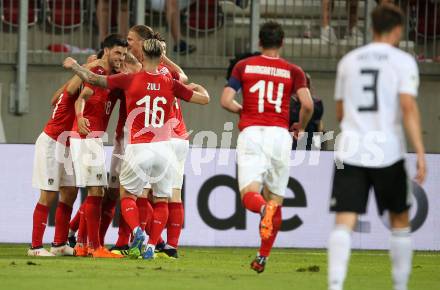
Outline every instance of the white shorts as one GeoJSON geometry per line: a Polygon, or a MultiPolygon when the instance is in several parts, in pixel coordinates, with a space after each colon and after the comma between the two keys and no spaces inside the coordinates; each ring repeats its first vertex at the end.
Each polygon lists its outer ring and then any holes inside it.
{"type": "Polygon", "coordinates": [[[107,186],[107,174],[105,166],[105,155],[102,138],[86,138],[88,139],[70,138],[71,150],[76,180],[76,184],[78,187],[97,186],[107,186]]]}
{"type": "Polygon", "coordinates": [[[125,150],[124,145],[116,140],[114,140],[113,152],[112,152],[110,169],[108,185],[109,188],[115,188],[119,189],[120,185],[119,176],[120,176],[122,160],[124,153],[125,150]]]}
{"type": "Polygon", "coordinates": [[[237,144],[238,181],[240,190],[247,186],[253,182],[258,182],[267,187],[274,194],[284,197],[289,178],[289,163],[292,145],[292,138],[287,129],[273,126],[252,126],[244,129],[239,135],[237,144]]]}
{"type": "Polygon", "coordinates": [[[182,189],[184,173],[184,169],[185,163],[189,149],[189,142],[190,141],[176,138],[171,138],[171,142],[173,149],[176,158],[174,159],[175,163],[171,166],[172,172],[172,185],[173,189],[182,189]]]}
{"type": "Polygon", "coordinates": [[[43,190],[52,191],[59,191],[59,188],[65,186],[75,186],[75,177],[73,168],[71,155],[69,153],[69,148],[49,137],[46,133],[42,132],[39,136],[35,144],[35,148],[32,181],[33,187],[43,190]]]}
{"type": "Polygon", "coordinates": [[[121,169],[120,180],[120,184],[129,192],[137,196],[141,195],[146,185],[150,182],[155,196],[165,198],[170,198],[172,194],[171,164],[173,164],[175,157],[170,141],[135,144],[131,144],[127,145],[124,158],[121,169]]]}

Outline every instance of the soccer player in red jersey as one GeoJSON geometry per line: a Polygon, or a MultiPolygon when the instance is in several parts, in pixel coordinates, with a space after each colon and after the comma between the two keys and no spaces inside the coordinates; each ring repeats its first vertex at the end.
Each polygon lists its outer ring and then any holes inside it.
{"type": "Polygon", "coordinates": [[[258,273],[263,272],[269,254],[282,223],[281,208],[289,177],[289,163],[292,144],[292,137],[289,133],[289,109],[290,99],[293,94],[297,95],[301,103],[300,122],[295,125],[297,135],[303,132],[313,112],[313,103],[307,85],[304,73],[299,67],[288,62],[279,56],[283,41],[284,33],[281,26],[275,22],[267,22],[261,28],[259,34],[260,45],[262,54],[244,59],[236,64],[227,85],[224,89],[221,99],[221,105],[227,110],[240,115],[239,127],[240,131],[237,144],[238,182],[243,205],[247,209],[262,216],[260,226],[261,246],[256,258],[251,262],[251,268],[258,273]],[[236,93],[241,90],[243,97],[243,103],[239,104],[234,98],[236,93]],[[263,195],[259,194],[263,189],[263,195]]]}
{"type": "Polygon", "coordinates": [[[33,218],[32,246],[28,251],[28,256],[41,256],[74,255],[74,250],[70,247],[66,245],[70,216],[72,211],[72,207],[77,195],[71,157],[65,158],[64,156],[69,153],[69,147],[68,136],[75,118],[74,104],[78,97],[79,89],[81,82],[80,78],[75,77],[63,86],[62,91],[58,90],[59,95],[53,105],[53,109],[51,117],[36,142],[33,175],[33,187],[40,189],[40,197],[34,211],[33,218]],[[55,200],[59,191],[60,193],[60,198],[56,212],[55,222],[55,235],[50,252],[43,248],[42,240],[46,226],[49,209],[55,200]]]}
{"type": "MultiPolygon", "coordinates": [[[[110,253],[101,243],[99,235],[101,219],[101,205],[104,193],[104,187],[107,186],[107,172],[104,164],[105,160],[102,137],[107,127],[110,115],[117,100],[121,96],[115,91],[98,87],[85,83],[84,87],[78,99],[75,103],[75,110],[77,117],[74,123],[72,131],[76,131],[80,134],[71,137],[71,150],[75,173],[77,187],[87,187],[88,196],[85,202],[84,211],[84,215],[87,226],[87,234],[88,244],[84,239],[79,239],[75,249],[78,256],[86,256],[89,252],[93,257],[106,258],[114,258],[123,256],[110,253]]],[[[93,71],[101,75],[108,75],[118,68],[124,60],[128,45],[125,39],[118,35],[113,34],[106,37],[103,43],[104,54],[98,65],[92,68],[93,71]]]]}
{"type": "Polygon", "coordinates": [[[193,103],[204,104],[209,103],[209,96],[206,90],[199,85],[193,84],[187,87],[175,80],[158,73],[158,67],[163,51],[163,47],[158,39],[149,39],[144,42],[144,51],[143,70],[135,74],[119,74],[107,77],[98,75],[78,65],[74,59],[68,57],[64,63],[64,67],[70,68],[85,81],[93,84],[112,89],[117,88],[123,89],[126,97],[128,117],[127,121],[130,131],[129,142],[127,146],[120,177],[121,189],[121,211],[125,220],[132,230],[134,238],[130,250],[130,256],[139,256],[145,237],[143,231],[140,227],[139,211],[136,204],[137,197],[141,194],[146,183],[151,182],[154,193],[154,204],[153,221],[148,243],[145,251],[142,255],[144,259],[153,259],[155,246],[168,218],[168,209],[167,202],[172,194],[171,170],[169,168],[171,164],[170,160],[174,155],[169,141],[173,133],[169,120],[175,96],[193,103]]]}
{"type": "MultiPolygon", "coordinates": [[[[173,138],[173,148],[177,158],[177,163],[172,167],[177,170],[173,174],[173,196],[169,201],[169,219],[167,222],[167,234],[168,246],[160,237],[156,250],[169,257],[177,258],[177,245],[183,223],[184,214],[181,199],[181,189],[183,181],[183,169],[187,153],[189,149],[189,143],[187,139],[186,127],[182,115],[180,107],[180,100],[176,98],[175,106],[172,112],[173,117],[178,121],[174,123],[175,136],[173,138]]],[[[164,53],[166,50],[166,45],[162,38],[149,27],[144,25],[135,25],[130,30],[127,39],[129,46],[129,50],[139,61],[143,61],[143,54],[142,50],[143,42],[154,37],[158,37],[164,46],[164,53]]],[[[137,205],[139,209],[141,222],[141,228],[146,230],[149,235],[151,225],[151,221],[152,207],[148,198],[151,194],[151,185],[147,184],[143,194],[137,198],[137,205]]],[[[167,76],[183,82],[187,82],[188,78],[180,67],[169,59],[165,53],[161,58],[161,63],[158,68],[159,72],[167,76]]],[[[120,219],[117,244],[110,250],[116,253],[126,253],[130,236],[130,231],[124,220],[120,219]]]]}

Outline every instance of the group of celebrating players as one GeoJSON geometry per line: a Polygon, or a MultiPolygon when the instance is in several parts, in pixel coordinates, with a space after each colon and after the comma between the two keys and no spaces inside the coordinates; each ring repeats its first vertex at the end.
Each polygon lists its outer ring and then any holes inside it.
{"type": "MultiPolygon", "coordinates": [[[[78,76],[74,76],[56,93],[52,103],[54,107],[51,118],[36,142],[34,168],[33,185],[41,190],[40,198],[35,208],[33,222],[32,246],[27,253],[32,256],[50,256],[63,255],[90,256],[98,258],[120,258],[126,255],[137,257],[143,253],[146,259],[153,259],[156,248],[165,256],[175,258],[184,215],[181,197],[184,163],[189,147],[186,129],[180,106],[180,99],[193,103],[204,104],[209,103],[209,95],[204,88],[196,84],[183,85],[188,80],[182,69],[166,57],[164,40],[148,26],[136,25],[130,29],[127,39],[115,34],[109,35],[102,43],[103,52],[85,65],[94,79],[85,82],[78,76]],[[107,179],[103,141],[111,113],[118,99],[120,101],[119,118],[116,130],[109,179],[107,179]],[[55,235],[50,252],[43,248],[42,241],[49,209],[59,191],[60,195],[55,218],[55,235]],[[118,241],[111,251],[104,247],[105,234],[113,218],[118,198],[120,201],[122,217],[120,222],[118,241]],[[86,187],[88,196],[71,222],[70,218],[78,187],[86,187]],[[149,237],[147,248],[143,248],[144,230],[149,237]],[[167,244],[161,238],[161,233],[167,227],[167,244]],[[75,231],[79,234],[75,240],[75,231]]],[[[70,58],[65,60],[65,66],[77,67],[77,62],[70,58]]]]}
{"type": "MultiPolygon", "coordinates": [[[[103,55],[81,67],[72,57],[64,60],[64,66],[77,74],[65,84],[53,100],[54,108],[51,118],[35,144],[34,186],[41,190],[40,199],[35,208],[33,222],[32,246],[27,253],[33,256],[75,255],[102,258],[120,258],[125,255],[135,258],[152,259],[158,256],[177,258],[178,242],[183,222],[181,195],[184,164],[189,145],[180,107],[180,100],[203,105],[210,101],[208,93],[202,86],[192,83],[184,85],[188,80],[182,69],[166,57],[164,41],[147,26],[137,25],[131,29],[126,40],[117,35],[109,35],[103,43],[103,55]],[[108,182],[104,163],[103,138],[114,103],[120,99],[120,110],[108,182]],[[59,191],[60,196],[55,219],[55,239],[49,252],[43,248],[42,239],[49,208],[59,191]],[[113,217],[116,201],[120,199],[121,215],[118,241],[110,251],[104,247],[104,236],[113,217]],[[88,197],[70,223],[70,218],[78,187],[87,187],[88,197]],[[160,237],[165,227],[167,232],[166,244],[160,237]],[[76,230],[78,235],[75,247],[70,247],[73,243],[76,230]]],[[[374,188],[379,212],[389,211],[392,233],[390,247],[395,290],[406,290],[411,264],[411,245],[408,213],[410,188],[404,164],[405,144],[402,121],[417,154],[417,182],[423,182],[426,172],[418,111],[414,98],[417,94],[419,79],[417,65],[412,57],[394,47],[399,43],[404,22],[402,11],[390,4],[382,4],[372,12],[374,42],[351,52],[342,59],[338,67],[336,86],[337,116],[342,128],[341,141],[360,140],[355,151],[348,154],[343,145],[336,148],[335,159],[344,169],[336,169],[330,206],[336,214],[336,226],[329,237],[329,290],[339,290],[343,288],[350,251],[350,235],[356,223],[357,215],[365,213],[370,187],[374,188]],[[368,135],[373,132],[383,134],[378,143],[384,154],[375,159],[368,135]]],[[[250,267],[258,273],[263,271],[282,222],[281,208],[290,173],[289,162],[293,138],[300,138],[313,112],[313,103],[304,72],[298,67],[279,57],[285,33],[277,22],[265,22],[259,32],[261,54],[246,58],[235,65],[220,100],[221,107],[240,116],[237,146],[238,181],[243,207],[261,216],[260,229],[261,247],[250,267]],[[294,94],[301,103],[300,121],[289,128],[289,102],[294,94]],[[242,92],[242,104],[235,100],[236,92],[242,92]]]]}

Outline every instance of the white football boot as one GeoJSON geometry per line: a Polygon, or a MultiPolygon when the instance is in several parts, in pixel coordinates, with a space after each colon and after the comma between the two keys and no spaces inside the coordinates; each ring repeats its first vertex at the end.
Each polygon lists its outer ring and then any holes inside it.
{"type": "Polygon", "coordinates": [[[56,256],[52,253],[48,251],[44,248],[39,248],[35,249],[29,248],[31,249],[28,249],[27,255],[30,256],[48,257],[53,257],[56,256]]]}
{"type": "Polygon", "coordinates": [[[65,245],[59,246],[52,246],[50,250],[50,254],[51,253],[55,256],[74,256],[75,254],[75,250],[71,247],[66,244],[65,245]]]}

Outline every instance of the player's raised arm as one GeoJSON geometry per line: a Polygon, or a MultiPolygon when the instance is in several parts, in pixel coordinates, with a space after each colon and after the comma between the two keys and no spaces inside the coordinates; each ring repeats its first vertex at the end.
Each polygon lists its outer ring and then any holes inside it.
{"type": "Polygon", "coordinates": [[[103,87],[105,88],[108,87],[107,81],[107,77],[93,73],[90,70],[79,65],[76,60],[70,57],[68,57],[64,60],[63,64],[64,68],[69,69],[71,69],[78,76],[84,81],[93,85],[103,87]]]}

